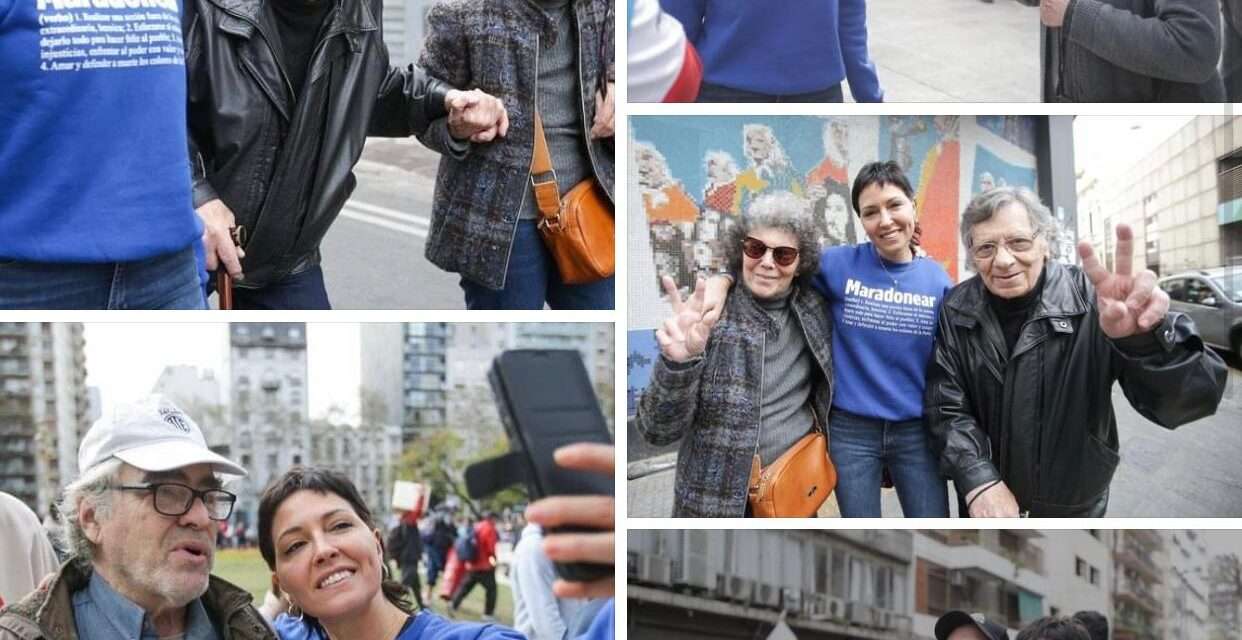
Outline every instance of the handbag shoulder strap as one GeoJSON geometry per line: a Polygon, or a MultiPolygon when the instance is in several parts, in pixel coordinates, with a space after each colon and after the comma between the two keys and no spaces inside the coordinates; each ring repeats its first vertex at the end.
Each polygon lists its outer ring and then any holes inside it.
{"type": "Polygon", "coordinates": [[[530,178],[538,210],[543,218],[541,225],[559,222],[561,204],[558,185],[540,115],[537,110],[534,116],[535,135],[534,144],[534,153],[530,173],[530,178]]]}

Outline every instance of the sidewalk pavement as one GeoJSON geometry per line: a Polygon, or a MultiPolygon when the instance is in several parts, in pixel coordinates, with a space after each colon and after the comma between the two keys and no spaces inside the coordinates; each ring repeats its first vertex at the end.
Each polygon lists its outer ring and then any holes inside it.
{"type": "MultiPolygon", "coordinates": [[[[1118,386],[1114,387],[1113,402],[1117,417],[1122,460],[1110,489],[1109,517],[1237,517],[1242,515],[1242,481],[1236,461],[1242,446],[1242,432],[1237,429],[1242,417],[1242,363],[1231,357],[1229,376],[1224,398],[1215,415],[1171,431],[1150,423],[1131,407],[1118,386]]],[[[668,517],[672,511],[676,451],[630,462],[627,467],[627,510],[630,517],[668,517]]],[[[894,489],[883,489],[882,494],[882,517],[901,517],[901,508],[894,489]]],[[[819,511],[818,517],[840,517],[834,493],[819,511]]],[[[953,486],[949,481],[950,515],[956,517],[957,509],[953,486]]]]}
{"type": "Polygon", "coordinates": [[[997,0],[993,3],[970,0],[867,0],[869,46],[887,102],[1040,102],[1039,11],[1013,0],[997,0]]]}

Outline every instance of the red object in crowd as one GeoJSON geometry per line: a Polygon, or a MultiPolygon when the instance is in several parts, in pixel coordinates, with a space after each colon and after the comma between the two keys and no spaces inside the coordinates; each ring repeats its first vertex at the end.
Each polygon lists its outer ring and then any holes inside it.
{"type": "Polygon", "coordinates": [[[495,567],[494,559],[498,537],[498,533],[493,520],[485,519],[473,525],[477,543],[477,551],[473,560],[467,563],[465,567],[467,571],[486,571],[491,570],[495,567]]]}
{"type": "Polygon", "coordinates": [[[445,567],[440,585],[440,590],[439,597],[444,600],[450,600],[464,579],[465,575],[464,565],[458,558],[454,548],[450,547],[446,559],[445,567]]]}

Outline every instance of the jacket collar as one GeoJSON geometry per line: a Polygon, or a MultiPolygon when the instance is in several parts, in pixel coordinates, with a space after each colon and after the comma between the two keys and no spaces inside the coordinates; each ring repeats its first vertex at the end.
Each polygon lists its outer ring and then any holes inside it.
{"type": "MultiPolygon", "coordinates": [[[[207,0],[234,20],[222,19],[219,24],[223,31],[249,39],[262,19],[264,3],[271,0],[207,0]]],[[[331,31],[359,32],[377,30],[377,24],[369,6],[368,0],[335,0],[339,10],[329,13],[329,23],[325,28],[325,33],[331,31]]]]}

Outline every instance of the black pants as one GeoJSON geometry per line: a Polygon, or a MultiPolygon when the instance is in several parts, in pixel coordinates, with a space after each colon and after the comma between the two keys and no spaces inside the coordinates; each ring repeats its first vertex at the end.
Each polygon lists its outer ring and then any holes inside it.
{"type": "Polygon", "coordinates": [[[402,584],[413,591],[414,597],[419,609],[425,608],[422,598],[421,590],[421,586],[418,573],[418,564],[401,566],[402,580],[402,584]]]}
{"type": "Polygon", "coordinates": [[[476,584],[481,584],[485,590],[485,605],[484,614],[491,617],[494,613],[497,596],[497,588],[494,569],[485,571],[470,571],[454,595],[451,604],[452,610],[457,610],[462,600],[466,597],[476,584]]]}

